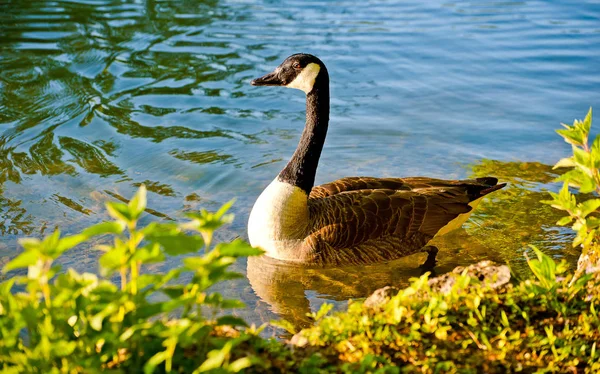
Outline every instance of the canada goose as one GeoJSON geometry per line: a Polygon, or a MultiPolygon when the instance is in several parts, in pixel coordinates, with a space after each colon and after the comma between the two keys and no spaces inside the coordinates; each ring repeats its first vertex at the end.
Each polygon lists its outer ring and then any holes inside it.
{"type": "Polygon", "coordinates": [[[481,197],[505,186],[492,177],[463,180],[443,180],[423,177],[397,178],[348,177],[314,187],[315,175],[328,128],[330,104],[328,71],[322,61],[310,54],[293,54],[272,72],[250,82],[255,86],[281,86],[300,89],[306,93],[306,124],[297,148],[289,162],[258,198],[250,214],[248,229],[250,243],[265,250],[267,255],[276,259],[314,265],[332,265],[363,264],[389,260],[429,250],[426,245],[435,235],[442,235],[462,225],[481,197]]]}

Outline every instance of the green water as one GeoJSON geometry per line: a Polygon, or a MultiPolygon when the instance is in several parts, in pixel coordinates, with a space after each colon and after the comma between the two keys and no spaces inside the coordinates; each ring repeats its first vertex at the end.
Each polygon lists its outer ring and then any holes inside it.
{"type": "MultiPolygon", "coordinates": [[[[464,229],[440,241],[438,273],[484,259],[509,262],[520,272],[524,266],[523,251],[533,243],[557,258],[576,259],[569,232],[555,226],[558,214],[540,203],[555,176],[550,165],[571,151],[552,131],[562,122],[582,117],[590,106],[600,104],[600,3],[593,1],[420,2],[372,1],[123,1],[99,0],[91,1],[11,1],[0,4],[0,264],[18,253],[17,237],[42,235],[58,227],[69,234],[106,218],[103,202],[129,197],[141,182],[149,188],[149,212],[144,221],[181,217],[187,210],[215,209],[234,196],[236,220],[219,238],[246,237],[245,227],[250,208],[262,189],[274,178],[294,150],[303,126],[304,99],[300,91],[250,86],[248,81],[274,68],[284,57],[299,51],[316,54],[328,65],[332,82],[332,112],[330,130],[317,177],[317,184],[352,175],[389,176],[420,175],[447,178],[494,175],[511,184],[485,201],[464,229]]],[[[418,255],[386,264],[366,267],[322,270],[287,267],[264,260],[235,265],[250,278],[220,287],[227,296],[243,298],[249,306],[239,314],[258,324],[281,315],[299,324],[308,322],[303,315],[328,300],[339,306],[389,283],[401,284],[420,273],[418,255]]],[[[62,259],[62,264],[83,271],[96,271],[97,252],[90,248],[79,248],[62,259]]],[[[180,263],[175,259],[147,270],[163,271],[180,263]]]]}

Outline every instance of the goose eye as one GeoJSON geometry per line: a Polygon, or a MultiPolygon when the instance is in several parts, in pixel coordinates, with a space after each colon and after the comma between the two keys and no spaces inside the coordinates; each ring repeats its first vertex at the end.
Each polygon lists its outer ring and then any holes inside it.
{"type": "Polygon", "coordinates": [[[301,67],[300,63],[296,62],[293,64],[293,68],[296,69],[300,69],[301,67]]]}

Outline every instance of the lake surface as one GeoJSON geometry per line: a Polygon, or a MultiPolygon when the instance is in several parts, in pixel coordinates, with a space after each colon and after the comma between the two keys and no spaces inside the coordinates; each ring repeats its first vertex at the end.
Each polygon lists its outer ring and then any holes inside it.
{"type": "MultiPolygon", "coordinates": [[[[0,4],[0,261],[2,265],[18,252],[17,237],[45,235],[57,227],[70,234],[106,218],[103,202],[131,197],[140,182],[148,186],[150,213],[144,221],[182,217],[183,212],[200,208],[215,209],[235,196],[236,222],[221,233],[219,238],[247,237],[245,226],[253,201],[281,169],[294,150],[304,123],[304,97],[300,91],[248,85],[251,79],[270,71],[291,53],[305,52],[317,55],[327,64],[331,76],[332,110],[330,129],[317,176],[317,184],[346,176],[426,176],[448,178],[494,175],[511,184],[486,200],[463,229],[439,242],[438,273],[485,259],[511,263],[517,272],[523,271],[526,245],[535,244],[556,258],[575,259],[578,252],[570,248],[570,233],[554,224],[561,215],[541,203],[556,176],[550,165],[571,151],[554,132],[560,123],[583,117],[591,105],[600,108],[600,1],[332,1],[94,1],[11,1],[0,4]]],[[[360,298],[389,283],[402,284],[420,273],[421,254],[389,263],[365,267],[321,270],[287,267],[264,259],[236,264],[236,269],[248,275],[248,279],[219,287],[226,296],[243,298],[249,307],[238,313],[256,324],[282,316],[300,325],[309,323],[304,314],[330,300],[341,308],[348,298],[360,298]]],[[[70,252],[61,262],[82,271],[96,271],[97,252],[87,247],[70,252]]],[[[180,263],[179,258],[147,270],[161,272],[180,263]]]]}

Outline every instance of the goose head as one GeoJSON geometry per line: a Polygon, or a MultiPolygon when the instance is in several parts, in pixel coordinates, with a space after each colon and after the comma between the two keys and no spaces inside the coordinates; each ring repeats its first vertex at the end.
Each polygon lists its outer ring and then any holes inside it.
{"type": "Polygon", "coordinates": [[[272,72],[251,81],[252,86],[282,86],[290,88],[295,88],[303,91],[307,94],[311,92],[315,86],[315,82],[319,76],[327,76],[327,72],[324,63],[313,55],[300,53],[292,55],[287,58],[272,72]]]}

